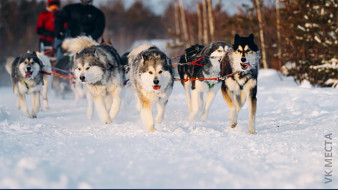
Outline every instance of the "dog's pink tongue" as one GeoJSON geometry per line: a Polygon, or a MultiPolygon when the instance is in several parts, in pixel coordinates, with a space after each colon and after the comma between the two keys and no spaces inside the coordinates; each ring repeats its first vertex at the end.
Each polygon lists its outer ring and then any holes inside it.
{"type": "Polygon", "coordinates": [[[30,77],[32,73],[30,72],[26,72],[26,73],[25,77],[28,78],[30,77]]]}
{"type": "Polygon", "coordinates": [[[246,66],[251,67],[253,66],[249,63],[241,63],[241,65],[245,65],[246,66]]]}
{"type": "Polygon", "coordinates": [[[155,90],[159,90],[160,88],[160,86],[158,85],[154,85],[153,88],[155,90]]]}

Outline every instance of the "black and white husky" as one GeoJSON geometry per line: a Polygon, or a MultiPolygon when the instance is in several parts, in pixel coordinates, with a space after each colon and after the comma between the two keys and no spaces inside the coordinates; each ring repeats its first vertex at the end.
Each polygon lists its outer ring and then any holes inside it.
{"type": "Polygon", "coordinates": [[[194,66],[194,64],[186,66],[179,66],[178,70],[183,85],[185,89],[188,107],[190,114],[189,116],[190,120],[194,120],[199,111],[203,109],[203,93],[207,93],[203,112],[201,116],[201,120],[205,120],[212,102],[222,83],[218,80],[202,80],[205,79],[211,79],[220,77],[220,62],[224,56],[230,46],[230,45],[224,42],[214,42],[200,50],[201,46],[199,45],[195,45],[187,49],[186,50],[186,55],[181,56],[180,63],[182,60],[186,60],[190,62],[200,60],[194,66]],[[189,56],[189,52],[193,52],[194,49],[200,51],[198,54],[193,54],[189,56]],[[189,58],[185,58],[187,54],[189,58]]]}
{"type": "Polygon", "coordinates": [[[227,76],[232,75],[229,77],[222,83],[222,91],[223,97],[229,107],[229,116],[228,114],[232,129],[237,125],[237,121],[238,113],[241,108],[245,102],[246,99],[248,99],[249,107],[249,133],[254,134],[256,133],[255,128],[256,105],[257,103],[256,95],[257,93],[257,81],[259,66],[260,53],[259,49],[254,40],[254,36],[255,35],[251,34],[247,37],[240,37],[237,33],[234,39],[234,43],[227,53],[223,60],[221,64],[222,72],[222,76],[227,76]]]}
{"type": "Polygon", "coordinates": [[[173,88],[173,78],[174,72],[171,63],[170,59],[162,52],[156,47],[149,45],[143,45],[131,51],[128,57],[130,66],[130,78],[131,84],[137,96],[137,100],[140,105],[138,106],[141,110],[141,117],[144,124],[149,131],[154,131],[154,121],[152,112],[153,104],[157,103],[157,116],[155,120],[159,123],[163,121],[165,108],[173,88]]]}
{"type": "Polygon", "coordinates": [[[30,118],[36,118],[40,107],[40,93],[42,93],[42,97],[44,104],[44,109],[48,109],[48,100],[47,96],[50,88],[52,76],[50,59],[49,61],[48,57],[39,52],[28,52],[21,56],[14,59],[7,59],[6,69],[11,76],[12,80],[13,90],[18,97],[17,102],[17,109],[21,108],[25,115],[30,118]],[[32,94],[32,109],[30,114],[29,112],[25,96],[27,94],[32,94]]]}
{"type": "Polygon", "coordinates": [[[86,84],[88,104],[87,114],[90,119],[92,117],[93,107],[93,100],[98,113],[98,114],[102,121],[107,124],[111,122],[111,119],[115,118],[120,108],[121,100],[121,92],[123,87],[124,77],[124,71],[122,66],[120,57],[116,50],[113,46],[101,44],[98,43],[89,37],[82,36],[76,38],[70,39],[66,42],[69,44],[66,50],[74,54],[74,72],[77,79],[86,84]],[[105,98],[111,94],[113,101],[111,105],[106,105],[105,98]]]}

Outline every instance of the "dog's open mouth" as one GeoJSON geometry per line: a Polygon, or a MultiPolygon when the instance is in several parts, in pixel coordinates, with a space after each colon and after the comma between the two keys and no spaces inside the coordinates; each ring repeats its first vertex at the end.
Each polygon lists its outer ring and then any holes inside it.
{"type": "Polygon", "coordinates": [[[250,63],[240,63],[242,69],[245,70],[249,67],[252,67],[250,63]]]}
{"type": "Polygon", "coordinates": [[[158,90],[162,87],[159,85],[154,85],[153,88],[154,90],[158,90]]]}
{"type": "Polygon", "coordinates": [[[32,72],[31,71],[27,71],[25,75],[26,78],[30,78],[32,74],[32,72]]]}

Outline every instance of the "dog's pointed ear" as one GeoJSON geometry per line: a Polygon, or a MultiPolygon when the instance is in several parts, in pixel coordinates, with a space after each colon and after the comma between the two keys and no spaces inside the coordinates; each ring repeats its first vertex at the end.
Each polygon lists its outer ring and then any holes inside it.
{"type": "Polygon", "coordinates": [[[108,45],[112,45],[113,43],[111,42],[113,42],[111,37],[110,39],[109,37],[108,45]]]}
{"type": "Polygon", "coordinates": [[[248,36],[250,40],[254,41],[254,34],[252,33],[248,36]]]}
{"type": "Polygon", "coordinates": [[[94,52],[94,57],[99,58],[99,55],[96,49],[94,52]]]}
{"type": "Polygon", "coordinates": [[[171,61],[167,56],[166,61],[167,65],[170,66],[171,65],[171,61]]]}
{"type": "Polygon", "coordinates": [[[106,43],[105,42],[103,37],[101,38],[99,43],[102,44],[106,43]]]}
{"type": "Polygon", "coordinates": [[[234,42],[237,42],[239,39],[240,37],[237,33],[234,38],[234,42]]]}
{"type": "Polygon", "coordinates": [[[37,57],[37,55],[35,51],[33,51],[32,54],[33,56],[37,57]]]}
{"type": "Polygon", "coordinates": [[[27,50],[27,53],[30,53],[30,50],[27,50]]]}
{"type": "Polygon", "coordinates": [[[147,60],[148,58],[148,56],[147,55],[143,53],[142,56],[143,61],[147,60]]]}

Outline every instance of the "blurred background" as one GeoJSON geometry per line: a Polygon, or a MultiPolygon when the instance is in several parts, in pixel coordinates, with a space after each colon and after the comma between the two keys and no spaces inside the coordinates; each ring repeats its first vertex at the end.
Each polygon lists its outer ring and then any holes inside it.
{"type": "MultiPolygon", "coordinates": [[[[174,56],[180,53],[187,47],[196,43],[205,44],[215,41],[224,41],[232,44],[235,33],[245,36],[253,33],[262,53],[261,68],[271,68],[280,71],[283,75],[293,76],[296,82],[308,81],[313,85],[325,87],[336,87],[338,83],[338,66],[337,62],[338,48],[337,38],[338,28],[338,0],[313,0],[309,1],[297,0],[192,0],[129,0],[125,1],[119,0],[94,0],[94,5],[104,12],[106,19],[106,27],[103,37],[105,41],[110,40],[121,55],[132,48],[139,44],[150,42],[158,46],[170,56],[174,56]]],[[[28,50],[38,50],[38,36],[35,31],[35,26],[40,12],[46,9],[46,0],[0,0],[0,86],[10,85],[10,78],[4,68],[7,57],[20,55],[28,50]]],[[[80,1],[61,0],[62,6],[80,1]]]]}

